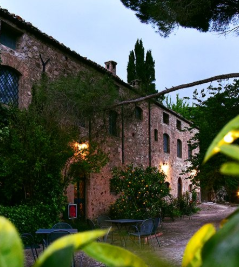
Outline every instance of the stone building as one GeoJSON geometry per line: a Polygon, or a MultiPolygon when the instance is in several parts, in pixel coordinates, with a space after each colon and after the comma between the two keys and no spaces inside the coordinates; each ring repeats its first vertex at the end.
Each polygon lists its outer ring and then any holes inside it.
{"type": "MultiPolygon", "coordinates": [[[[193,154],[188,142],[193,133],[185,130],[190,124],[185,118],[156,102],[140,102],[133,105],[134,115],[130,121],[124,120],[123,108],[118,108],[109,114],[109,126],[107,145],[104,149],[110,153],[110,161],[99,174],[92,174],[77,185],[71,185],[68,189],[68,197],[69,203],[77,202],[85,216],[93,218],[102,213],[107,213],[110,204],[115,200],[116,196],[110,192],[109,182],[111,175],[111,169],[115,166],[121,166],[129,164],[148,166],[155,166],[164,170],[167,175],[167,182],[171,189],[171,195],[178,196],[192,189],[190,181],[180,174],[186,164],[185,160],[193,154]]],[[[0,102],[6,104],[10,101],[15,103],[21,108],[26,108],[31,101],[33,84],[41,78],[42,71],[46,73],[53,80],[60,77],[86,70],[96,72],[100,75],[111,75],[120,93],[126,92],[136,98],[139,81],[137,81],[131,86],[120,79],[116,74],[116,61],[107,61],[103,67],[73,51],[69,48],[39,30],[30,23],[26,22],[20,17],[10,13],[6,10],[0,8],[0,44],[2,65],[0,72],[0,102]]]]}

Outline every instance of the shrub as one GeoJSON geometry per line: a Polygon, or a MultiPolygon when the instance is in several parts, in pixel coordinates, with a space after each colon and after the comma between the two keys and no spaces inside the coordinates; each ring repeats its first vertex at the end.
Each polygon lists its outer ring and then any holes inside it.
{"type": "Polygon", "coordinates": [[[149,167],[145,169],[138,167],[134,168],[131,164],[124,169],[116,168],[113,171],[113,176],[111,180],[111,191],[118,193],[120,193],[119,197],[113,205],[111,205],[110,214],[111,218],[133,218],[138,219],[153,217],[159,217],[161,212],[161,208],[163,204],[163,198],[169,194],[169,190],[165,184],[165,180],[166,176],[163,172],[160,172],[157,168],[153,168],[149,167]]]}

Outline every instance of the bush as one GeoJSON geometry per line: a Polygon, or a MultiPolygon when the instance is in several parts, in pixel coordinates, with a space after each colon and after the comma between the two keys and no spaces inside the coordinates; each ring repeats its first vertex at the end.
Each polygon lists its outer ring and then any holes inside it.
{"type": "Polygon", "coordinates": [[[131,218],[138,219],[154,217],[159,217],[161,213],[161,208],[163,204],[163,198],[169,194],[169,190],[165,184],[165,180],[166,176],[163,172],[160,172],[157,168],[153,168],[149,167],[145,169],[138,167],[134,168],[130,165],[124,169],[116,168],[113,171],[113,177],[111,180],[111,191],[114,191],[116,193],[120,193],[119,197],[113,205],[111,205],[110,212],[110,216],[113,218],[131,218]]]}

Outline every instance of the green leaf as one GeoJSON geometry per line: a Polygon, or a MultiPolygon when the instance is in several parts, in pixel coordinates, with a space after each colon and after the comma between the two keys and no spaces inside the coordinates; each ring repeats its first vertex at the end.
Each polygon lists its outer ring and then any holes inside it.
{"type": "Polygon", "coordinates": [[[148,267],[144,261],[140,258],[134,254],[127,250],[120,247],[115,246],[105,243],[101,243],[93,242],[86,247],[82,250],[86,253],[91,257],[105,264],[110,267],[148,267]]]}
{"type": "Polygon", "coordinates": [[[239,176],[239,163],[233,162],[227,162],[229,163],[225,163],[221,166],[220,171],[222,174],[234,176],[239,176]]]}
{"type": "Polygon", "coordinates": [[[35,264],[34,267],[69,267],[70,265],[69,263],[72,261],[73,253],[79,250],[80,250],[89,243],[106,234],[107,231],[103,230],[97,230],[93,231],[88,231],[76,234],[68,235],[58,239],[50,245],[38,259],[35,264]],[[64,257],[64,260],[61,258],[64,257]]]}
{"type": "Polygon", "coordinates": [[[10,266],[19,267],[23,267],[24,263],[23,245],[15,227],[14,226],[10,221],[3,217],[0,217],[0,266],[3,267],[12,267],[10,266]]]}
{"type": "Polygon", "coordinates": [[[234,159],[239,161],[239,147],[238,145],[234,145],[233,144],[229,145],[222,145],[220,148],[221,153],[222,153],[234,159]]]}
{"type": "Polygon", "coordinates": [[[239,258],[238,247],[239,249],[239,223],[238,225],[239,218],[239,214],[235,213],[214,236],[210,238],[203,248],[202,253],[203,267],[233,267],[238,266],[239,258]]]}
{"type": "Polygon", "coordinates": [[[232,142],[237,138],[239,137],[239,115],[233,119],[228,123],[223,128],[214,139],[207,151],[204,159],[203,162],[204,163],[210,159],[208,158],[210,158],[217,153],[220,152],[221,146],[232,142]],[[228,134],[231,134],[232,139],[231,142],[225,141],[224,137],[228,134]]]}
{"type": "Polygon", "coordinates": [[[185,249],[182,262],[182,267],[198,267],[202,265],[201,252],[202,248],[206,241],[214,235],[216,231],[214,226],[211,224],[206,224],[200,228],[193,236],[189,241],[185,249]]]}

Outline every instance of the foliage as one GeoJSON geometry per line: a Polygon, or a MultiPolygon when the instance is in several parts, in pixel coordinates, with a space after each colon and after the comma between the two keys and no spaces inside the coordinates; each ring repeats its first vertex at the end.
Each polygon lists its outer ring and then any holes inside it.
{"type": "Polygon", "coordinates": [[[146,59],[145,56],[144,48],[142,40],[137,40],[134,50],[130,51],[128,64],[127,69],[127,79],[128,83],[132,82],[132,81],[137,79],[141,81],[141,88],[140,88],[144,93],[148,94],[152,94],[158,92],[155,88],[155,62],[153,59],[151,51],[149,49],[146,53],[146,59]]]}
{"type": "MultiPolygon", "coordinates": [[[[217,232],[213,224],[208,224],[203,226],[191,239],[188,243],[184,253],[182,265],[184,267],[201,267],[199,266],[208,267],[222,267],[224,266],[233,267],[238,265],[238,250],[239,242],[238,237],[239,229],[238,225],[239,215],[239,209],[238,209],[221,222],[221,227],[217,232]]],[[[229,157],[234,161],[224,163],[221,167],[220,171],[224,174],[227,175],[239,176],[239,158],[238,154],[239,146],[235,144],[232,144],[235,140],[239,138],[239,116],[237,116],[224,126],[214,139],[207,151],[204,160],[204,164],[212,157],[221,152],[229,157]]]]}
{"type": "Polygon", "coordinates": [[[112,204],[110,213],[112,218],[131,218],[138,219],[154,217],[158,217],[161,212],[161,208],[163,204],[163,198],[169,194],[169,190],[165,184],[166,177],[164,173],[160,171],[156,168],[149,168],[144,169],[140,167],[136,167],[134,168],[131,164],[124,169],[116,168],[113,171],[113,176],[111,180],[111,190],[121,194],[114,204],[112,204]]]}
{"type": "Polygon", "coordinates": [[[37,229],[42,228],[50,228],[59,221],[59,213],[63,211],[61,207],[61,211],[56,203],[52,202],[52,204],[44,204],[40,203],[34,206],[32,205],[21,205],[17,206],[9,207],[0,206],[0,215],[5,217],[12,222],[20,233],[26,233],[26,232],[34,234],[37,229]]]}
{"type": "Polygon", "coordinates": [[[161,36],[166,37],[178,26],[181,26],[187,28],[193,28],[203,32],[212,31],[218,32],[229,30],[231,25],[237,26],[236,29],[238,29],[238,15],[239,11],[238,2],[234,0],[230,0],[226,1],[222,0],[215,1],[211,0],[200,0],[202,1],[190,0],[177,1],[171,0],[167,1],[153,0],[149,1],[129,0],[120,0],[124,5],[136,12],[136,15],[142,23],[151,24],[155,27],[161,36]]]}
{"type": "Polygon", "coordinates": [[[171,109],[176,112],[180,114],[185,118],[189,120],[191,119],[191,110],[192,108],[187,100],[190,99],[186,97],[182,98],[179,97],[179,94],[177,94],[176,97],[176,103],[172,103],[171,97],[166,96],[165,101],[165,106],[170,109],[171,109]]]}
{"type": "Polygon", "coordinates": [[[216,191],[224,186],[228,193],[230,201],[234,201],[232,197],[235,192],[234,191],[239,182],[239,177],[227,177],[219,172],[220,165],[228,159],[221,154],[215,157],[210,159],[209,164],[204,165],[202,164],[204,155],[205,155],[206,151],[213,139],[226,122],[230,120],[238,114],[239,104],[239,81],[235,79],[232,84],[223,85],[219,83],[217,87],[208,86],[208,93],[209,97],[205,99],[206,95],[203,88],[201,91],[202,98],[197,91],[194,92],[195,106],[191,108],[190,112],[191,120],[194,122],[193,127],[198,127],[199,131],[191,141],[192,150],[193,149],[199,148],[201,152],[191,158],[191,166],[186,170],[189,175],[193,170],[197,170],[197,175],[193,177],[191,175],[194,184],[200,184],[200,186],[208,191],[216,191]]]}

